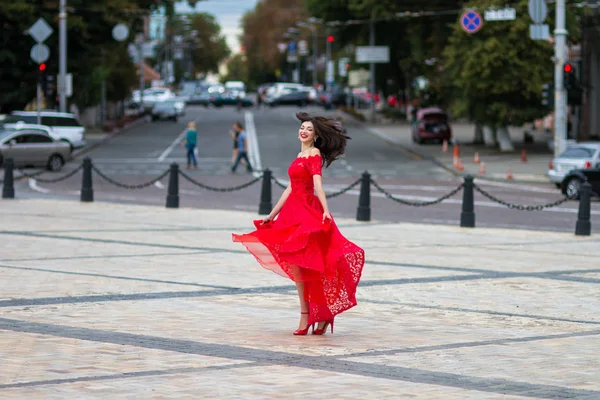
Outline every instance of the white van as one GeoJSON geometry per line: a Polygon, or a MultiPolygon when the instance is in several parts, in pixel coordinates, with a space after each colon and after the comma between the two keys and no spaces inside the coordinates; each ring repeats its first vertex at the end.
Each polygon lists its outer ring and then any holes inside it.
{"type": "Polygon", "coordinates": [[[246,95],[246,87],[244,83],[240,81],[229,81],[225,83],[225,90],[230,93],[236,97],[239,95],[240,97],[244,98],[246,95]]]}
{"type": "MultiPolygon", "coordinates": [[[[41,111],[41,125],[48,126],[50,136],[54,139],[64,141],[70,144],[72,150],[80,148],[85,146],[84,136],[85,134],[85,129],[77,120],[74,114],[68,113],[63,113],[51,111],[41,111]]],[[[21,128],[26,124],[37,124],[37,112],[19,111],[14,111],[2,121],[2,125],[8,128],[17,129],[21,128]]]]}

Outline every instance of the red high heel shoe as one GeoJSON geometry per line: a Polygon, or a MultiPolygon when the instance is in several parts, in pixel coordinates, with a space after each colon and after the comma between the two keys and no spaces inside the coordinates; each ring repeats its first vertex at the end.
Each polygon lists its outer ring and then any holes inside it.
{"type": "MultiPolygon", "coordinates": [[[[306,328],[304,329],[298,329],[293,332],[293,335],[307,335],[310,327],[311,329],[312,324],[308,324],[306,328]]],[[[306,312],[301,312],[302,315],[307,315],[310,313],[306,312]]],[[[314,333],[314,329],[313,327],[313,331],[314,333]]]]}
{"type": "Polygon", "coordinates": [[[312,334],[315,335],[323,335],[326,331],[329,325],[330,327],[331,325],[331,333],[333,334],[334,321],[332,318],[331,320],[327,320],[324,325],[323,328],[319,329],[319,328],[313,330],[312,334]]]}

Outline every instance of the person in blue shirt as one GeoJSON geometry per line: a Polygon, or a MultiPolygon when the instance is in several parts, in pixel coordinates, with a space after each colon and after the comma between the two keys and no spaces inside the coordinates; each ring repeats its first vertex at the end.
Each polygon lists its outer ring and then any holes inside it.
{"type": "Polygon", "coordinates": [[[183,143],[187,151],[187,169],[193,168],[197,168],[197,160],[195,155],[195,151],[197,144],[197,134],[195,122],[188,122],[188,129],[185,140],[183,143]]]}
{"type": "Polygon", "coordinates": [[[236,122],[233,126],[234,130],[240,134],[237,137],[238,153],[235,161],[231,169],[232,173],[235,173],[237,168],[239,164],[242,159],[246,161],[246,167],[248,172],[252,172],[253,170],[247,155],[248,146],[247,135],[245,130],[240,122],[236,122]]]}

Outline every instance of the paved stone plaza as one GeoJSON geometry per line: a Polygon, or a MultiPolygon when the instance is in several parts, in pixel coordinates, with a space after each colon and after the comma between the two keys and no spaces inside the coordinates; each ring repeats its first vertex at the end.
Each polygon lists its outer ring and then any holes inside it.
{"type": "Polygon", "coordinates": [[[335,335],[293,337],[300,316],[293,283],[262,269],[240,244],[231,243],[231,233],[249,231],[256,213],[220,211],[43,200],[0,200],[1,225],[0,286],[0,393],[2,399],[234,399],[324,398],[371,399],[495,399],[550,398],[600,399],[600,236],[576,237],[572,234],[376,222],[337,221],[343,233],[366,250],[367,260],[358,294],[359,306],[336,318],[335,335]]]}

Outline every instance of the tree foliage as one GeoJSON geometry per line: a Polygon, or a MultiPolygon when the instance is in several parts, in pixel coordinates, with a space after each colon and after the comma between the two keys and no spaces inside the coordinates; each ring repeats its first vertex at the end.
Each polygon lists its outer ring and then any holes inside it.
{"type": "Polygon", "coordinates": [[[193,56],[195,72],[200,73],[216,72],[221,61],[229,57],[231,52],[226,42],[225,36],[221,34],[221,27],[216,21],[214,16],[204,13],[199,13],[191,16],[191,27],[198,32],[197,38],[200,40],[193,48],[193,56]]]}
{"type": "Polygon", "coordinates": [[[284,35],[289,28],[295,26],[296,22],[304,20],[309,16],[304,4],[305,0],[264,0],[256,4],[255,9],[245,14],[242,21],[243,33],[241,40],[246,52],[250,80],[256,82],[263,82],[274,78],[276,70],[282,67],[284,56],[279,52],[277,44],[285,41],[284,35]]]}
{"type": "MultiPolygon", "coordinates": [[[[547,41],[531,40],[529,36],[529,26],[531,21],[528,15],[528,0],[520,0],[511,4],[516,10],[517,17],[516,21],[505,21],[485,22],[483,28],[474,34],[469,34],[463,31],[458,21],[454,25],[454,29],[444,53],[444,78],[452,84],[454,102],[453,106],[456,115],[468,117],[475,121],[494,126],[521,125],[526,122],[543,116],[547,111],[541,105],[542,85],[552,82],[554,68],[553,57],[553,45],[547,41]]],[[[504,2],[496,0],[473,0],[466,6],[483,10],[493,7],[504,7],[504,2]]],[[[571,26],[570,31],[577,37],[577,27],[571,26]]],[[[574,21],[571,15],[569,21],[574,21]]]]}

